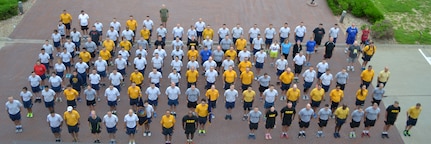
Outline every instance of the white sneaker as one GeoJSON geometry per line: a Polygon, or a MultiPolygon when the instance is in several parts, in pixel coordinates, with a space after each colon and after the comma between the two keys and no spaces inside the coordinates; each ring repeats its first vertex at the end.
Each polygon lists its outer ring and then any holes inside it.
{"type": "Polygon", "coordinates": [[[351,66],[351,71],[355,71],[353,66],[351,66]]]}
{"type": "Polygon", "coordinates": [[[344,53],[346,53],[347,55],[348,50],[347,46],[344,51],[344,53]]]}
{"type": "Polygon", "coordinates": [[[146,137],[147,135],[146,131],[145,133],[144,131],[143,136],[146,137]]]}
{"type": "Polygon", "coordinates": [[[151,136],[151,132],[148,132],[147,135],[149,138],[151,136]]]}

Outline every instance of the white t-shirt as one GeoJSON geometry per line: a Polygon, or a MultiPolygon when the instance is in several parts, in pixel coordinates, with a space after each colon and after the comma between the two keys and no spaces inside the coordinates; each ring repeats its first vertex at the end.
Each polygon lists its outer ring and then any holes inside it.
{"type": "Polygon", "coordinates": [[[47,115],[47,120],[45,120],[49,123],[50,127],[55,128],[59,127],[61,124],[63,120],[62,116],[58,114],[54,114],[54,116],[53,116],[50,114],[47,115]]]}
{"type": "Polygon", "coordinates": [[[120,22],[116,21],[118,22],[111,22],[110,25],[111,26],[115,29],[114,30],[118,32],[120,30],[121,26],[120,22]]]}
{"type": "Polygon", "coordinates": [[[167,54],[165,50],[163,49],[155,49],[153,53],[153,55],[154,57],[157,52],[159,56],[159,57],[163,59],[167,56],[167,54]]]}
{"type": "Polygon", "coordinates": [[[51,37],[53,40],[53,42],[60,42],[61,36],[61,34],[59,33],[55,34],[54,32],[51,36],[51,37]]]}
{"type": "Polygon", "coordinates": [[[175,73],[170,73],[168,76],[168,78],[172,81],[170,82],[178,83],[181,78],[181,75],[179,73],[173,74],[175,73]]]}
{"type": "Polygon", "coordinates": [[[219,37],[224,38],[226,38],[224,37],[230,34],[230,33],[228,28],[220,28],[218,31],[219,37]]]}
{"type": "Polygon", "coordinates": [[[77,31],[75,32],[71,31],[73,32],[70,32],[70,36],[72,40],[72,42],[79,42],[81,37],[81,33],[77,31]]]}
{"type": "Polygon", "coordinates": [[[205,73],[206,79],[207,82],[214,83],[215,82],[218,75],[218,72],[216,70],[212,70],[211,72],[211,70],[207,70],[205,73]]]}
{"type": "Polygon", "coordinates": [[[280,49],[280,45],[278,44],[271,44],[269,48],[270,48],[271,52],[278,52],[280,49]]]}
{"type": "Polygon", "coordinates": [[[101,79],[101,78],[99,74],[90,74],[89,76],[89,80],[91,84],[99,84],[101,79]]]}
{"type": "Polygon", "coordinates": [[[94,66],[95,66],[97,71],[100,72],[106,71],[107,66],[108,66],[106,61],[104,60],[97,60],[96,62],[95,60],[94,66]]]}
{"type": "Polygon", "coordinates": [[[278,70],[285,70],[288,65],[288,61],[285,59],[277,59],[275,64],[278,70]]]}
{"type": "Polygon", "coordinates": [[[29,81],[31,86],[34,87],[35,87],[39,86],[40,82],[42,79],[41,80],[40,76],[36,75],[33,77],[31,74],[28,78],[28,82],[29,81]]]}
{"type": "Polygon", "coordinates": [[[235,65],[234,61],[230,59],[225,59],[222,63],[222,68],[223,66],[224,70],[229,70],[230,65],[231,66],[234,67],[235,65]]]}
{"type": "Polygon", "coordinates": [[[52,87],[56,87],[61,86],[62,80],[62,78],[58,76],[51,76],[49,79],[49,81],[52,87]]]}
{"type": "Polygon", "coordinates": [[[110,80],[112,85],[116,86],[120,85],[122,80],[123,80],[123,76],[119,73],[117,72],[116,74],[112,73],[109,75],[109,80],[110,80]]]}
{"type": "Polygon", "coordinates": [[[249,30],[249,34],[250,38],[254,38],[253,39],[257,37],[258,34],[260,34],[260,29],[258,28],[250,28],[249,30]]]}
{"type": "Polygon", "coordinates": [[[172,33],[175,39],[175,37],[180,37],[181,38],[184,32],[184,31],[183,27],[174,27],[172,31],[172,33]]]}
{"type": "Polygon", "coordinates": [[[187,34],[188,39],[190,39],[194,36],[195,37],[197,37],[197,34],[196,30],[192,29],[188,29],[187,34]]]}
{"type": "Polygon", "coordinates": [[[160,92],[159,88],[155,87],[154,88],[150,87],[148,87],[145,92],[145,94],[149,95],[148,96],[148,99],[151,100],[157,100],[159,95],[162,93],[160,92]]]}
{"type": "Polygon", "coordinates": [[[208,71],[211,67],[215,67],[214,68],[218,65],[217,64],[214,60],[210,61],[208,60],[203,63],[203,68],[204,66],[205,71],[208,71]]]}
{"type": "Polygon", "coordinates": [[[83,62],[79,63],[79,62],[75,64],[75,67],[78,73],[85,73],[87,68],[89,68],[89,66],[85,63],[83,62]]]}
{"type": "Polygon", "coordinates": [[[155,72],[150,72],[148,77],[150,78],[150,82],[155,84],[159,83],[161,78],[162,78],[162,74],[159,72],[153,73],[155,72]]]}
{"type": "Polygon", "coordinates": [[[32,99],[30,98],[34,95],[29,91],[27,91],[25,92],[21,91],[20,93],[20,97],[21,96],[23,101],[28,101],[32,99]]]}
{"type": "Polygon", "coordinates": [[[267,58],[267,53],[265,52],[258,52],[255,54],[256,62],[260,63],[264,63],[266,56],[267,58]]]}
{"type": "Polygon", "coordinates": [[[120,95],[120,93],[117,88],[114,87],[113,89],[107,88],[105,91],[105,95],[103,96],[107,97],[107,100],[110,101],[116,101],[120,95]]]}
{"type": "Polygon", "coordinates": [[[103,24],[99,22],[100,23],[95,23],[94,25],[97,31],[102,31],[103,29],[103,24]]]}
{"type": "Polygon", "coordinates": [[[137,56],[134,60],[135,67],[139,70],[143,70],[145,67],[147,63],[146,59],[144,58],[139,59],[137,56]]]}
{"type": "Polygon", "coordinates": [[[44,100],[44,102],[49,102],[53,101],[56,93],[52,89],[48,89],[48,91],[46,91],[45,89],[41,91],[41,95],[43,96],[44,100]]]}
{"type": "Polygon", "coordinates": [[[127,64],[127,61],[123,58],[119,58],[115,59],[115,62],[114,62],[117,68],[117,69],[121,70],[126,68],[127,64]]]}
{"type": "Polygon", "coordinates": [[[303,65],[306,61],[306,59],[305,55],[300,56],[299,54],[295,56],[293,60],[295,64],[299,65],[303,65]]]}
{"type": "Polygon", "coordinates": [[[304,77],[304,81],[309,82],[313,82],[316,76],[316,71],[314,70],[310,71],[308,68],[303,74],[302,76],[304,77]]]}
{"type": "Polygon", "coordinates": [[[203,46],[205,46],[209,49],[212,49],[213,44],[213,40],[209,39],[208,40],[206,39],[202,41],[203,46]]]}
{"type": "Polygon", "coordinates": [[[173,89],[170,85],[166,90],[165,93],[168,97],[168,99],[173,100],[179,99],[178,98],[180,94],[181,94],[181,92],[179,88],[180,87],[175,86],[173,89]]]}
{"type": "Polygon", "coordinates": [[[323,73],[325,73],[328,68],[329,70],[329,64],[327,63],[319,62],[316,66],[318,72],[323,73]]]}
{"type": "Polygon", "coordinates": [[[189,61],[187,64],[187,69],[190,69],[191,67],[195,67],[196,69],[199,68],[199,63],[196,61],[189,61]]]}
{"type": "Polygon", "coordinates": [[[49,54],[52,54],[54,50],[53,45],[49,44],[45,44],[41,47],[46,50],[44,51],[49,54]]]}
{"type": "Polygon", "coordinates": [[[116,115],[112,114],[111,115],[111,116],[106,115],[103,117],[103,121],[105,124],[107,128],[112,128],[116,126],[118,122],[118,117],[116,115]]]}
{"type": "Polygon", "coordinates": [[[297,26],[295,29],[296,36],[301,37],[303,37],[305,35],[306,31],[306,27],[304,26],[297,26]]]}
{"type": "Polygon", "coordinates": [[[178,56],[179,60],[183,60],[182,59],[184,55],[184,54],[183,50],[179,49],[181,50],[174,50],[171,52],[171,56],[174,58],[178,56]]]}
{"type": "Polygon", "coordinates": [[[65,65],[62,63],[58,64],[60,63],[55,63],[54,66],[54,70],[55,68],[56,72],[64,72],[66,69],[65,65]]]}
{"type": "Polygon", "coordinates": [[[153,111],[154,113],[154,109],[152,105],[147,105],[145,108],[147,116],[147,118],[151,118],[152,116],[153,111]]]}
{"type": "Polygon", "coordinates": [[[337,38],[338,36],[339,30],[341,29],[333,27],[331,29],[330,27],[329,34],[330,36],[334,38],[337,38]]]}
{"type": "Polygon", "coordinates": [[[254,47],[253,48],[257,50],[260,50],[262,48],[262,44],[264,44],[264,42],[262,38],[254,38],[252,42],[254,45],[254,47]]]}
{"type": "Polygon", "coordinates": [[[128,51],[126,50],[121,50],[117,53],[122,56],[122,59],[128,60],[128,59],[130,55],[128,51]]]}
{"type": "Polygon", "coordinates": [[[158,58],[154,57],[153,57],[151,61],[153,65],[154,68],[158,69],[162,68],[163,62],[163,58],[159,57],[158,58]]]}
{"type": "Polygon", "coordinates": [[[78,18],[80,21],[80,25],[83,26],[88,26],[89,15],[85,13],[84,14],[80,14],[78,17],[78,18]]]}
{"type": "Polygon", "coordinates": [[[238,99],[238,91],[234,89],[234,90],[229,89],[225,91],[224,95],[226,99],[226,102],[235,102],[236,100],[237,97],[238,99]]]}
{"type": "Polygon", "coordinates": [[[152,20],[145,20],[144,19],[143,24],[147,29],[151,30],[152,29],[154,24],[152,20]]]}
{"type": "Polygon", "coordinates": [[[112,30],[108,30],[106,34],[111,40],[116,41],[119,36],[118,32],[115,30],[115,27],[114,30],[110,31],[112,30]]]}
{"type": "Polygon", "coordinates": [[[178,60],[179,61],[173,60],[172,60],[171,64],[172,68],[178,71],[181,71],[181,68],[183,65],[182,61],[178,60]]]}
{"type": "Polygon", "coordinates": [[[200,32],[204,32],[203,31],[206,26],[205,22],[201,21],[203,22],[199,22],[199,21],[195,23],[195,25],[196,31],[200,32]]]}
{"type": "Polygon", "coordinates": [[[19,111],[20,113],[20,108],[24,106],[17,100],[13,100],[13,101],[11,104],[8,100],[5,105],[6,109],[7,110],[9,114],[13,114],[13,115],[18,113],[19,111]]]}
{"type": "Polygon", "coordinates": [[[273,39],[275,34],[276,34],[276,32],[275,28],[266,28],[265,31],[265,38],[269,39],[273,39]]]}
{"type": "Polygon", "coordinates": [[[40,53],[39,56],[38,56],[41,63],[49,63],[49,61],[50,57],[48,53],[42,53],[44,54],[40,53]]]}
{"type": "Polygon", "coordinates": [[[241,61],[244,61],[245,56],[246,57],[250,58],[251,57],[251,53],[248,51],[241,51],[238,53],[239,61],[243,62],[241,61]]]}
{"type": "Polygon", "coordinates": [[[239,27],[235,27],[233,28],[232,29],[232,37],[235,38],[240,38],[241,35],[243,35],[243,28],[239,27]]]}
{"type": "Polygon", "coordinates": [[[163,37],[161,38],[166,37],[167,31],[167,29],[165,28],[160,28],[160,27],[156,29],[157,33],[157,35],[163,37]]]}
{"type": "Polygon", "coordinates": [[[137,123],[139,120],[138,116],[136,114],[132,114],[132,115],[131,117],[129,114],[125,115],[124,120],[124,121],[126,124],[127,128],[135,128],[137,125],[137,123]]]}
{"type": "Polygon", "coordinates": [[[288,38],[290,32],[290,28],[288,27],[281,27],[279,31],[280,35],[280,37],[284,38],[288,38]]]}
{"type": "Polygon", "coordinates": [[[146,50],[144,49],[140,50],[142,49],[137,49],[135,53],[135,56],[139,56],[137,55],[141,54],[142,58],[146,58],[147,54],[148,54],[146,50]]]}
{"type": "Polygon", "coordinates": [[[266,103],[267,102],[270,102],[271,103],[275,101],[275,97],[279,96],[278,95],[278,94],[277,90],[273,89],[272,91],[269,89],[268,89],[264,91],[263,94],[265,98],[266,103]]]}
{"type": "Polygon", "coordinates": [[[62,62],[70,62],[72,57],[72,55],[71,54],[67,52],[62,52],[64,53],[60,53],[60,58],[62,58],[62,62]]]}
{"type": "Polygon", "coordinates": [[[70,42],[66,42],[65,44],[64,42],[64,48],[66,48],[67,52],[72,53],[70,52],[74,52],[76,45],[74,43],[70,42]]]}
{"type": "Polygon", "coordinates": [[[332,74],[328,74],[324,73],[326,74],[322,74],[320,78],[322,84],[327,86],[330,85],[331,82],[333,78],[333,75],[332,74]]]}
{"type": "Polygon", "coordinates": [[[132,40],[132,39],[134,35],[133,31],[129,29],[130,30],[122,30],[124,31],[120,34],[124,37],[126,37],[124,38],[128,40],[132,40]]]}

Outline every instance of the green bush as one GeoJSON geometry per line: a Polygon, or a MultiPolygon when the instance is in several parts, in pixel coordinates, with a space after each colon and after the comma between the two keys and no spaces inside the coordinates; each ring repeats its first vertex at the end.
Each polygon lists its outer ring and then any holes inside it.
{"type": "Polygon", "coordinates": [[[392,39],[394,36],[394,32],[393,23],[391,21],[387,20],[381,20],[374,23],[371,28],[372,31],[371,36],[376,39],[392,39]]]}
{"type": "Polygon", "coordinates": [[[383,14],[375,5],[371,0],[327,0],[328,5],[334,14],[335,15],[340,15],[343,10],[345,10],[351,12],[353,16],[360,17],[365,17],[369,19],[369,21],[373,23],[377,21],[385,19],[383,14]]]}
{"type": "Polygon", "coordinates": [[[366,16],[371,23],[375,23],[376,22],[384,19],[384,15],[383,15],[382,11],[380,11],[375,5],[372,5],[368,6],[368,7],[364,9],[364,12],[366,16]]]}
{"type": "MultiPolygon", "coordinates": [[[[18,14],[18,1],[20,0],[0,0],[0,20],[4,20],[14,16],[18,14]]],[[[22,2],[26,2],[28,0],[21,0],[22,2]]]]}
{"type": "Polygon", "coordinates": [[[370,6],[370,4],[366,2],[370,0],[354,0],[351,5],[352,7],[351,13],[355,16],[358,17],[364,17],[365,15],[364,10],[369,4],[370,6]]]}
{"type": "Polygon", "coordinates": [[[342,9],[337,5],[339,4],[335,2],[338,0],[327,0],[328,5],[331,10],[332,11],[334,15],[340,15],[342,13],[342,9]]]}

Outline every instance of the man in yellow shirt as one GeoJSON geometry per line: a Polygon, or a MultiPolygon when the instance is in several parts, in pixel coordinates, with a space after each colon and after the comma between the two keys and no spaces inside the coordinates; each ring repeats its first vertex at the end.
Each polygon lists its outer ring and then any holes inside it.
{"type": "MultiPolygon", "coordinates": [[[[129,101],[130,99],[129,103],[131,107],[132,105],[132,109],[135,111],[137,111],[137,106],[141,105],[139,104],[139,98],[143,97],[142,96],[142,93],[140,88],[137,86],[136,85],[136,84],[132,82],[131,84],[132,85],[128,87],[128,91],[127,92],[129,96],[129,101]]],[[[141,101],[142,103],[143,106],[143,101],[141,101]]],[[[139,71],[138,73],[140,74],[139,71]]]]}
{"type": "Polygon", "coordinates": [[[409,137],[411,136],[410,132],[409,132],[412,127],[416,125],[418,118],[422,110],[421,105],[420,103],[417,103],[416,106],[414,106],[408,109],[407,113],[408,121],[407,119],[405,130],[403,132],[404,136],[409,136],[409,137]]]}
{"type": "Polygon", "coordinates": [[[232,65],[231,67],[230,65],[229,70],[225,71],[223,74],[224,84],[225,82],[224,89],[226,90],[230,88],[230,85],[234,84],[235,81],[237,77],[237,73],[234,71],[232,65]]]}
{"type": "Polygon", "coordinates": [[[356,96],[356,101],[355,103],[357,107],[365,106],[364,105],[365,101],[368,94],[368,90],[367,90],[365,85],[361,85],[363,86],[358,90],[357,89],[356,96]]]}
{"type": "Polygon", "coordinates": [[[89,66],[90,66],[90,62],[91,58],[92,58],[90,53],[85,49],[87,48],[82,48],[82,50],[79,54],[79,58],[83,59],[82,60],[82,62],[84,62],[89,66]]]}
{"type": "Polygon", "coordinates": [[[196,85],[197,80],[199,76],[199,72],[197,71],[195,67],[192,66],[186,73],[187,83],[187,88],[190,88],[192,84],[193,85],[196,85]]]}
{"type": "Polygon", "coordinates": [[[363,85],[367,86],[365,87],[368,88],[374,77],[374,70],[373,70],[371,65],[369,65],[367,69],[368,70],[363,70],[360,76],[361,76],[361,80],[362,80],[361,86],[363,85]]]}
{"type": "Polygon", "coordinates": [[[150,34],[151,34],[149,29],[147,29],[145,25],[144,25],[140,32],[142,38],[144,38],[149,44],[150,42],[150,34]]]}
{"type": "Polygon", "coordinates": [[[244,91],[250,87],[253,81],[254,75],[254,74],[251,70],[250,72],[250,68],[246,68],[244,73],[243,71],[240,76],[241,81],[242,85],[242,91],[244,91]]]}
{"type": "Polygon", "coordinates": [[[120,48],[124,48],[125,50],[130,51],[130,50],[132,46],[132,45],[128,40],[123,37],[122,36],[122,41],[120,43],[120,48]]]}
{"type": "Polygon", "coordinates": [[[115,51],[115,42],[108,37],[103,41],[102,46],[107,49],[107,50],[111,52],[114,51],[115,51]]]}
{"type": "Polygon", "coordinates": [[[70,32],[72,20],[72,16],[65,10],[64,9],[62,14],[60,14],[60,20],[65,26],[66,32],[66,36],[68,37],[70,36],[70,32]]]}
{"type": "Polygon", "coordinates": [[[389,79],[390,75],[389,68],[387,67],[385,67],[384,70],[380,71],[378,77],[377,82],[377,86],[381,85],[379,84],[382,83],[383,85],[384,88],[386,84],[389,79]]]}
{"type": "MultiPolygon", "coordinates": [[[[279,77],[279,78],[281,85],[280,89],[282,90],[282,93],[287,93],[285,92],[289,89],[292,82],[294,78],[294,74],[292,73],[290,68],[286,68],[286,69],[279,77]]],[[[286,97],[285,96],[281,96],[280,100],[285,100],[286,97]]]]}
{"type": "Polygon", "coordinates": [[[163,115],[160,122],[162,127],[162,133],[165,137],[165,141],[169,144],[172,139],[172,136],[176,121],[174,116],[172,115],[171,114],[170,110],[167,110],[165,114],[166,115],[163,115]]]}
{"type": "Polygon", "coordinates": [[[238,40],[237,38],[237,42],[236,40],[235,45],[237,52],[238,53],[244,49],[245,49],[247,45],[247,41],[242,34],[238,40]]]}
{"type": "Polygon", "coordinates": [[[135,40],[136,30],[138,26],[137,22],[133,17],[133,15],[130,15],[129,18],[130,19],[126,21],[126,27],[127,27],[131,30],[132,30],[134,34],[133,39],[133,43],[135,40]]]}
{"type": "MultiPolygon", "coordinates": [[[[338,137],[339,139],[340,135],[339,137],[339,132],[342,126],[345,122],[349,114],[349,109],[346,104],[343,104],[342,107],[337,108],[334,113],[334,110],[333,112],[333,116],[332,116],[333,118],[336,117],[336,124],[335,128],[334,137],[338,137]]],[[[331,109],[336,109],[332,107],[331,107],[331,109]]]]}
{"type": "Polygon", "coordinates": [[[364,47],[362,51],[363,51],[363,58],[362,56],[363,61],[362,65],[362,69],[365,70],[365,68],[368,63],[371,59],[373,55],[374,55],[376,50],[376,45],[375,47],[374,42],[370,41],[370,44],[364,47]]]}
{"type": "Polygon", "coordinates": [[[287,99],[287,101],[291,102],[293,107],[296,107],[297,102],[300,96],[300,92],[301,93],[299,89],[298,89],[296,84],[293,84],[292,88],[289,88],[286,93],[287,99]]]}
{"type": "Polygon", "coordinates": [[[107,62],[109,62],[111,57],[111,53],[106,49],[108,48],[104,48],[100,51],[99,52],[99,56],[104,60],[107,62]]]}
{"type": "Polygon", "coordinates": [[[247,68],[251,68],[252,67],[252,63],[250,62],[248,57],[245,57],[244,60],[239,63],[238,67],[240,71],[240,73],[243,73],[246,69],[247,68]]]}
{"type": "Polygon", "coordinates": [[[132,72],[130,76],[130,80],[131,82],[136,84],[136,86],[139,86],[137,87],[142,88],[141,86],[144,79],[144,75],[143,77],[142,73],[139,72],[138,69],[135,69],[134,72],[132,72]]]}
{"type": "Polygon", "coordinates": [[[206,99],[201,99],[201,103],[197,105],[195,110],[196,114],[198,117],[198,133],[201,134],[201,133],[204,134],[206,133],[205,126],[206,123],[208,119],[209,114],[208,107],[209,107],[207,103],[206,104],[206,99]]]}
{"type": "Polygon", "coordinates": [[[199,53],[195,48],[193,45],[189,51],[188,49],[187,56],[189,61],[193,59],[194,60],[196,60],[198,57],[199,53]]]}
{"type": "Polygon", "coordinates": [[[228,57],[232,60],[235,61],[235,60],[237,56],[237,51],[235,51],[234,47],[230,47],[230,49],[226,51],[224,56],[227,57],[228,57]]]}
{"type": "Polygon", "coordinates": [[[210,25],[207,25],[205,29],[204,28],[202,36],[205,38],[210,37],[208,38],[212,40],[213,39],[214,31],[211,27],[210,25]]]}
{"type": "Polygon", "coordinates": [[[210,89],[207,90],[205,96],[207,97],[209,106],[213,109],[217,108],[216,107],[216,104],[217,100],[219,97],[219,92],[215,87],[215,85],[212,85],[210,89]]]}
{"type": "Polygon", "coordinates": [[[66,89],[65,89],[63,93],[64,93],[64,95],[66,98],[67,102],[67,106],[77,107],[76,106],[76,99],[78,98],[79,94],[79,92],[74,89],[73,89],[71,85],[68,85],[66,89]]]}
{"type": "Polygon", "coordinates": [[[337,85],[336,88],[331,91],[330,93],[331,109],[333,113],[337,107],[338,107],[340,102],[342,101],[344,96],[344,92],[339,88],[341,87],[337,85]]]}
{"type": "Polygon", "coordinates": [[[78,140],[78,136],[80,121],[79,122],[80,117],[79,113],[75,110],[74,110],[72,106],[68,106],[66,112],[64,112],[63,118],[67,126],[69,132],[73,138],[73,142],[77,142],[78,140]]]}
{"type": "Polygon", "coordinates": [[[248,119],[248,116],[247,115],[251,110],[253,106],[253,102],[256,95],[255,91],[251,88],[253,87],[248,87],[248,89],[244,91],[243,92],[243,99],[242,97],[243,102],[243,106],[244,112],[242,120],[244,121],[248,119]]]}

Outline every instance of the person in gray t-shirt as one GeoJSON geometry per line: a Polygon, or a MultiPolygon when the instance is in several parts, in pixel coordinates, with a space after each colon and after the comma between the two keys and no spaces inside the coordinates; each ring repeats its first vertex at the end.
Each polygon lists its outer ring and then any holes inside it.
{"type": "Polygon", "coordinates": [[[329,118],[332,114],[332,112],[330,108],[329,109],[329,104],[325,104],[325,107],[320,109],[318,113],[317,114],[319,122],[318,124],[319,126],[317,133],[318,138],[319,137],[323,137],[323,128],[327,126],[327,123],[329,118]]]}
{"type": "Polygon", "coordinates": [[[233,44],[233,42],[230,38],[229,40],[229,36],[225,36],[225,38],[221,40],[219,45],[220,45],[223,51],[225,51],[229,50],[229,49],[233,44]]]}
{"type": "Polygon", "coordinates": [[[299,116],[299,124],[300,130],[298,134],[298,138],[302,137],[301,136],[305,138],[306,137],[305,130],[309,127],[310,121],[314,113],[313,109],[312,109],[310,104],[307,104],[305,108],[301,109],[298,114],[299,116]]]}
{"type": "Polygon", "coordinates": [[[365,112],[365,121],[364,123],[365,127],[362,134],[362,138],[365,134],[365,136],[370,137],[369,132],[370,128],[374,126],[376,122],[379,118],[380,114],[380,109],[377,103],[373,103],[373,104],[374,105],[370,106],[364,110],[365,112]]]}
{"type": "Polygon", "coordinates": [[[212,52],[212,56],[214,61],[215,61],[217,65],[216,70],[219,71],[220,71],[220,69],[222,65],[224,55],[224,51],[222,51],[220,46],[217,46],[217,49],[212,52]]]}
{"type": "Polygon", "coordinates": [[[353,45],[351,45],[348,49],[348,57],[347,61],[348,61],[347,71],[354,71],[354,67],[353,65],[355,62],[357,58],[360,54],[361,53],[361,49],[359,44],[358,41],[355,41],[353,45]]]}
{"type": "Polygon", "coordinates": [[[188,100],[187,106],[190,110],[194,112],[195,107],[196,109],[197,103],[197,102],[200,96],[200,91],[194,86],[196,85],[191,85],[191,87],[187,89],[185,93],[187,96],[187,102],[188,100]]]}
{"type": "Polygon", "coordinates": [[[84,90],[84,94],[86,99],[86,103],[87,105],[90,109],[91,110],[89,111],[94,110],[94,106],[96,105],[96,101],[95,98],[97,97],[97,93],[96,90],[91,87],[91,85],[89,85],[88,84],[87,89],[84,90]]]}
{"type": "Polygon", "coordinates": [[[263,114],[259,111],[258,107],[255,107],[253,110],[248,113],[248,120],[250,132],[248,138],[249,139],[256,139],[254,132],[258,129],[258,123],[260,122],[262,115],[263,114]]]}
{"type": "Polygon", "coordinates": [[[377,103],[379,105],[385,92],[384,88],[383,90],[384,84],[382,83],[380,83],[378,88],[374,89],[372,95],[373,100],[372,103],[377,103]]]}
{"type": "Polygon", "coordinates": [[[357,109],[353,111],[351,115],[352,117],[350,124],[351,130],[350,134],[349,135],[350,138],[355,138],[356,136],[356,134],[355,129],[359,127],[360,125],[360,123],[364,116],[364,112],[362,108],[360,107],[357,108],[357,109]]]}
{"type": "Polygon", "coordinates": [[[268,90],[270,83],[269,85],[271,78],[268,74],[269,73],[264,73],[264,75],[259,77],[257,80],[259,83],[260,101],[261,100],[263,100],[263,93],[267,88],[268,90]]]}
{"type": "Polygon", "coordinates": [[[347,73],[345,69],[341,69],[343,70],[339,72],[335,75],[336,82],[338,86],[339,85],[341,90],[344,90],[345,86],[347,83],[348,77],[349,79],[349,74],[347,73]]]}

